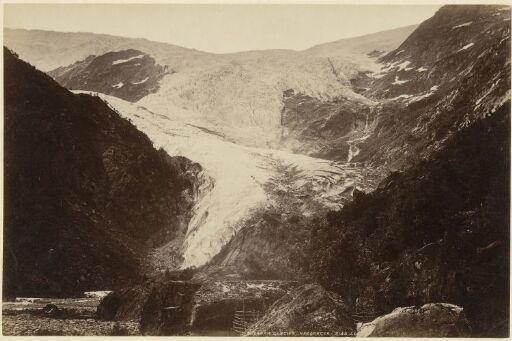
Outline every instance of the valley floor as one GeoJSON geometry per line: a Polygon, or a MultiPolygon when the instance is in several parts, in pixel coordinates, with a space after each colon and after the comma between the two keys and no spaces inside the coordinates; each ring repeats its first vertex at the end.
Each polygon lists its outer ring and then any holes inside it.
{"type": "Polygon", "coordinates": [[[18,299],[13,302],[4,301],[2,305],[2,334],[6,336],[51,335],[95,336],[124,335],[140,335],[138,322],[125,321],[121,322],[102,321],[95,319],[95,312],[101,298],[65,298],[61,299],[49,298],[31,298],[29,299],[18,299]],[[61,312],[57,315],[53,316],[43,313],[43,309],[48,304],[52,304],[58,307],[61,312]]]}

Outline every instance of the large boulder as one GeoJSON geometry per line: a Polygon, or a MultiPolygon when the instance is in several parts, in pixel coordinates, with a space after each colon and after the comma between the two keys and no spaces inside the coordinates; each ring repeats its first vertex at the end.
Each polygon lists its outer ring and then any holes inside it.
{"type": "Polygon", "coordinates": [[[355,331],[355,325],[339,295],[325,290],[322,286],[315,284],[306,284],[292,290],[274,303],[266,314],[246,331],[246,335],[255,336],[277,336],[281,335],[300,336],[341,336],[354,335],[355,331]]]}
{"type": "Polygon", "coordinates": [[[371,322],[362,324],[358,329],[357,337],[470,337],[470,327],[462,308],[455,305],[444,303],[431,303],[418,307],[401,307],[397,308],[388,314],[377,318],[371,322]]]}
{"type": "Polygon", "coordinates": [[[96,314],[99,319],[113,321],[136,321],[140,323],[140,332],[144,335],[179,335],[189,333],[192,317],[193,299],[195,292],[199,289],[200,284],[176,280],[167,280],[165,281],[148,281],[140,285],[112,292],[105,297],[103,299],[98,306],[96,314]]]}
{"type": "Polygon", "coordinates": [[[152,287],[150,283],[143,283],[143,284],[110,292],[100,302],[96,311],[96,317],[102,320],[111,321],[116,321],[131,320],[140,321],[142,310],[146,302],[152,287]]]}

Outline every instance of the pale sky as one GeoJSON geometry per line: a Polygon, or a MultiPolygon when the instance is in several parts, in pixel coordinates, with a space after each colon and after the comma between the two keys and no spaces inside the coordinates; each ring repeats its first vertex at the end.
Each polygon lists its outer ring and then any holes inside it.
{"type": "Polygon", "coordinates": [[[13,28],[38,29],[68,32],[85,32],[102,33],[128,37],[145,38],[209,52],[219,53],[276,48],[302,50],[318,44],[419,23],[432,16],[441,5],[338,5],[244,4],[203,5],[175,4],[4,4],[4,27],[13,28]]]}

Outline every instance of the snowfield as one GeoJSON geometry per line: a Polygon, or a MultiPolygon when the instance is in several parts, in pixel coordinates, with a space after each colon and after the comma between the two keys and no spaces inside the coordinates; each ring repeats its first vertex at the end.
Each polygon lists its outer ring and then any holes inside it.
{"type": "Polygon", "coordinates": [[[457,50],[456,52],[464,51],[465,50],[471,48],[474,44],[475,43],[470,43],[457,50]]]}
{"type": "Polygon", "coordinates": [[[233,141],[255,147],[275,147],[279,135],[283,92],[289,89],[322,99],[332,99],[341,96],[355,101],[370,102],[366,98],[354,92],[351,88],[349,80],[360,71],[377,71],[379,66],[367,56],[360,54],[345,53],[328,57],[306,56],[290,51],[268,51],[261,55],[256,52],[224,57],[218,60],[205,59],[197,63],[192,59],[187,68],[179,69],[173,64],[168,64],[178,71],[165,76],[160,82],[159,92],[144,97],[138,103],[155,112],[164,112],[171,103],[182,111],[186,111],[188,116],[192,113],[205,125],[230,137],[233,141]]]}

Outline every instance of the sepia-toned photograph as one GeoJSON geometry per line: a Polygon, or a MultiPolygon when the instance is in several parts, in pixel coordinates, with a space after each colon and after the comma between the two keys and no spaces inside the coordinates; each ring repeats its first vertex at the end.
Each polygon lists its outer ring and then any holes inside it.
{"type": "Polygon", "coordinates": [[[509,2],[490,4],[410,3],[331,3],[240,2],[232,3],[3,3],[3,157],[2,336],[66,336],[379,337],[504,338],[510,335],[510,264],[511,8],[509,2]]]}

